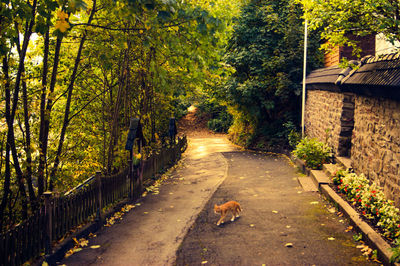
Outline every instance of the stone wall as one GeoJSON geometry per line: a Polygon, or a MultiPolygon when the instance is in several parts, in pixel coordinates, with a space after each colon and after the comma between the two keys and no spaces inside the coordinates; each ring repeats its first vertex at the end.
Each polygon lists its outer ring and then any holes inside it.
{"type": "Polygon", "coordinates": [[[351,137],[353,126],[354,104],[354,95],[318,90],[307,90],[307,96],[305,116],[305,130],[308,137],[316,138],[323,142],[327,142],[337,156],[346,156],[350,154],[351,141],[351,137]]]}
{"type": "Polygon", "coordinates": [[[384,188],[385,195],[389,198],[395,201],[397,206],[400,206],[400,170],[400,103],[392,100],[381,98],[373,98],[361,96],[355,96],[354,126],[351,153],[352,165],[356,173],[363,173],[371,180],[376,182],[384,188]]]}

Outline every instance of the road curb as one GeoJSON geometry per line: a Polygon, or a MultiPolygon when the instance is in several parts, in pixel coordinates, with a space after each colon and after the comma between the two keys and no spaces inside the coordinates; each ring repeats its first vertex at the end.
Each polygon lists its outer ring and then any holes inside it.
{"type": "MultiPolygon", "coordinates": [[[[381,261],[386,265],[393,265],[400,266],[400,263],[390,263],[390,259],[393,254],[391,250],[391,246],[383,239],[381,235],[374,230],[370,225],[363,221],[358,212],[329,186],[329,184],[324,183],[320,183],[318,186],[320,192],[329,200],[334,203],[345,216],[350,220],[351,224],[355,227],[356,231],[360,232],[363,236],[363,240],[370,246],[378,251],[378,256],[381,261]]],[[[306,168],[304,162],[298,159],[294,162],[300,169],[303,173],[308,175],[311,171],[306,168]]]]}

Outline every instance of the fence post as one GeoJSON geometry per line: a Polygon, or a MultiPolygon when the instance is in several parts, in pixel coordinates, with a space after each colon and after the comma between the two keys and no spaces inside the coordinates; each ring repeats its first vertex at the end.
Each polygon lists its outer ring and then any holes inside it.
{"type": "Polygon", "coordinates": [[[134,167],[133,166],[133,160],[131,159],[128,160],[129,170],[127,171],[129,171],[128,175],[129,181],[129,198],[132,200],[134,197],[134,176],[133,171],[134,167]]]}
{"type": "Polygon", "coordinates": [[[102,220],[102,186],[101,177],[101,173],[102,172],[98,171],[96,173],[97,195],[97,209],[96,220],[98,224],[101,224],[102,220]]]}
{"type": "Polygon", "coordinates": [[[52,207],[51,200],[52,192],[48,191],[43,193],[43,194],[45,197],[45,206],[46,226],[46,235],[45,252],[47,255],[52,253],[51,242],[52,244],[52,207]]]}

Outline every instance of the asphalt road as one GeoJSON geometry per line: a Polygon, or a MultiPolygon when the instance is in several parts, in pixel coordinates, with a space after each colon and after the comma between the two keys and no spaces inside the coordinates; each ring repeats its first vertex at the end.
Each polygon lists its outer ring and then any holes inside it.
{"type": "Polygon", "coordinates": [[[362,256],[353,239],[354,232],[345,232],[349,225],[346,221],[335,213],[320,196],[318,192],[306,192],[298,185],[296,169],[286,159],[279,156],[247,152],[228,152],[223,154],[228,161],[228,176],[210,199],[188,232],[177,253],[176,265],[337,265],[374,265],[362,256]],[[228,221],[222,226],[215,226],[219,216],[212,211],[214,204],[220,204],[230,200],[237,200],[241,205],[243,210],[240,219],[233,222],[228,221]]]}
{"type": "Polygon", "coordinates": [[[232,145],[221,135],[189,137],[189,148],[179,165],[164,182],[156,193],[150,193],[117,223],[112,226],[101,229],[82,250],[62,260],[60,264],[73,265],[239,265],[366,265],[370,263],[363,258],[352,238],[354,232],[344,232],[348,226],[342,217],[330,212],[317,192],[304,192],[297,180],[298,175],[295,168],[286,159],[279,156],[242,151],[232,145]],[[242,205],[243,211],[241,217],[233,222],[226,222],[222,227],[215,226],[219,217],[213,211],[213,205],[222,203],[229,200],[236,200],[242,205]]]}

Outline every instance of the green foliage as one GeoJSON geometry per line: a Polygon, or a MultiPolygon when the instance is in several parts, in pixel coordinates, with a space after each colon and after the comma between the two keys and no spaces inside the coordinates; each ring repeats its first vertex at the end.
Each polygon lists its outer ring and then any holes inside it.
{"type": "Polygon", "coordinates": [[[390,259],[390,263],[400,262],[400,240],[399,238],[394,241],[394,246],[396,246],[391,249],[393,253],[391,258],[390,259]]]}
{"type": "Polygon", "coordinates": [[[362,240],[362,233],[358,233],[353,235],[353,240],[357,242],[358,242],[362,240]]]}
{"type": "Polygon", "coordinates": [[[227,133],[232,123],[232,116],[225,110],[224,110],[220,112],[216,118],[212,118],[209,122],[208,120],[208,128],[215,132],[220,132],[227,133]]]}
{"type": "Polygon", "coordinates": [[[232,115],[227,112],[227,107],[218,103],[215,99],[205,98],[204,97],[203,101],[196,105],[198,108],[198,115],[208,120],[207,123],[208,128],[215,132],[220,132],[227,133],[229,128],[232,124],[232,115]]]}
{"type": "Polygon", "coordinates": [[[291,130],[289,134],[288,135],[288,139],[289,145],[293,148],[295,148],[301,140],[301,134],[298,132],[294,130],[291,130]]]}
{"type": "Polygon", "coordinates": [[[387,200],[383,192],[383,189],[374,182],[371,183],[363,174],[358,175],[347,171],[338,171],[333,176],[334,183],[339,191],[344,194],[348,201],[352,202],[353,205],[358,207],[366,218],[369,219],[382,229],[384,236],[398,246],[400,235],[400,210],[394,206],[393,201],[387,200]]]}
{"type": "Polygon", "coordinates": [[[365,36],[371,34],[383,33],[389,41],[393,43],[400,40],[399,22],[398,19],[399,8],[398,1],[384,0],[353,0],[355,1],[333,0],[322,1],[316,0],[296,0],[296,2],[302,3],[311,29],[322,29],[322,38],[328,41],[323,47],[328,50],[337,45],[348,45],[356,48],[355,53],[361,51],[357,47],[358,43],[350,39],[351,35],[360,36],[365,36]]]}
{"type": "Polygon", "coordinates": [[[140,117],[145,137],[150,147],[157,147],[168,128],[168,119],[173,116],[178,118],[185,114],[190,97],[195,97],[202,89],[216,86],[225,80],[220,75],[229,68],[219,64],[224,46],[232,29],[232,17],[236,14],[241,1],[218,0],[211,3],[192,0],[186,1],[137,0],[121,1],[106,0],[88,1],[81,0],[59,1],[48,0],[32,1],[11,0],[0,2],[0,69],[1,147],[7,143],[7,131],[12,131],[16,145],[17,160],[5,162],[5,147],[0,157],[0,195],[6,204],[0,206],[0,222],[4,216],[19,222],[20,200],[32,200],[38,193],[37,182],[28,181],[38,178],[40,157],[46,162],[42,173],[45,190],[50,188],[49,172],[58,171],[51,179],[54,190],[63,191],[74,186],[97,171],[114,172],[125,166],[128,155],[124,148],[131,117],[140,117]],[[15,126],[8,128],[4,118],[6,111],[6,83],[12,96],[7,99],[16,112],[15,126]],[[21,167],[22,188],[32,186],[33,194],[29,198],[22,194],[17,184],[17,162],[21,167]],[[49,125],[48,138],[45,142],[46,152],[40,150],[41,131],[44,120],[49,125]],[[5,176],[10,176],[10,194],[4,198],[5,176]],[[22,82],[26,83],[26,93],[27,109],[23,106],[22,82]],[[27,41],[26,57],[22,57],[22,40],[27,41]],[[32,162],[28,171],[27,148],[31,151],[32,162]],[[29,125],[30,147],[26,147],[29,125]],[[48,104],[48,110],[41,109],[41,103],[48,104]],[[10,170],[5,174],[6,164],[10,170]],[[28,27],[32,22],[32,33],[28,27]],[[21,80],[19,86],[15,80],[21,80]],[[61,140],[61,131],[65,137],[61,140]]]}
{"type": "MultiPolygon", "coordinates": [[[[243,132],[243,134],[254,134],[253,139],[262,136],[272,139],[277,138],[287,139],[288,132],[283,125],[289,121],[294,124],[298,123],[299,117],[303,55],[303,35],[302,12],[300,6],[295,4],[291,1],[251,1],[243,7],[235,25],[233,35],[229,42],[225,60],[230,65],[236,70],[225,85],[222,93],[230,106],[236,110],[236,115],[242,117],[234,119],[250,122],[253,132],[243,132]]],[[[312,34],[309,38],[309,69],[313,69],[320,65],[322,56],[318,50],[319,44],[319,34],[312,34]]],[[[241,135],[243,128],[233,133],[241,135]]]]}
{"type": "Polygon", "coordinates": [[[296,147],[296,149],[292,152],[295,157],[305,161],[306,166],[312,169],[321,169],[323,164],[330,162],[332,156],[332,152],[330,147],[326,144],[317,140],[318,139],[306,137],[300,141],[296,147]]]}

